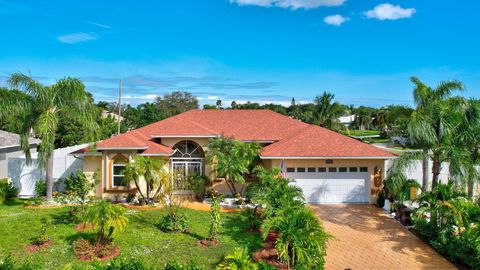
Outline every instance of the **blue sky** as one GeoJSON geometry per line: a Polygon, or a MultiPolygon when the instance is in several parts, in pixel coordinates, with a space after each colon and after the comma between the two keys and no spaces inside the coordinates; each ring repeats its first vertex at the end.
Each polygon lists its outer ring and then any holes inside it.
{"type": "Polygon", "coordinates": [[[124,80],[125,102],[133,104],[152,100],[156,96],[175,90],[185,90],[194,93],[202,103],[214,103],[218,97],[228,104],[231,100],[281,103],[288,104],[293,96],[298,101],[308,102],[325,90],[335,94],[338,101],[348,104],[379,106],[393,103],[412,105],[410,77],[415,74],[431,85],[446,79],[458,79],[465,83],[467,88],[463,95],[470,97],[480,97],[480,31],[479,1],[413,0],[241,0],[88,1],[26,1],[0,0],[0,85],[5,83],[5,78],[14,71],[27,72],[47,84],[65,76],[80,77],[97,100],[112,101],[116,99],[119,78],[124,80]]]}

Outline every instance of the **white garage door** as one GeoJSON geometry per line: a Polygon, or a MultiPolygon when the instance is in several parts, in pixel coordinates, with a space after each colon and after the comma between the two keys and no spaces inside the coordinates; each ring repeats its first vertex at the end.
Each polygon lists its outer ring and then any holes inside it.
{"type": "Polygon", "coordinates": [[[326,172],[322,173],[316,172],[294,172],[292,173],[287,173],[287,177],[296,180],[292,184],[300,187],[303,191],[305,198],[308,203],[334,204],[335,203],[369,203],[369,199],[368,192],[369,188],[368,184],[369,174],[368,172],[326,172]]]}

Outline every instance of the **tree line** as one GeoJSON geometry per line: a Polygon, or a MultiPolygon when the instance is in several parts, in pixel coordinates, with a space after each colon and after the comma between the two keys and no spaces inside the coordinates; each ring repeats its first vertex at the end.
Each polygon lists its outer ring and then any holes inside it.
{"type": "MultiPolygon", "coordinates": [[[[231,102],[230,106],[222,106],[222,101],[218,100],[215,105],[204,105],[202,109],[268,109],[302,121],[338,131],[349,129],[375,129],[384,134],[399,134],[409,138],[411,144],[423,151],[405,154],[398,162],[398,169],[408,164],[407,160],[422,159],[424,166],[423,188],[428,189],[428,159],[433,160],[433,188],[438,182],[443,162],[450,162],[450,172],[451,178],[467,184],[471,196],[473,192],[473,186],[479,177],[475,166],[479,163],[480,127],[480,105],[478,100],[452,95],[465,87],[458,81],[442,81],[434,88],[425,85],[420,79],[414,77],[410,79],[414,86],[413,95],[416,107],[393,105],[376,108],[341,104],[334,100],[334,94],[325,92],[315,98],[312,103],[297,103],[293,97],[290,106],[275,104],[243,103],[231,102]],[[340,122],[339,117],[352,114],[356,118],[348,127],[340,122]]],[[[45,169],[51,167],[51,156],[55,148],[68,146],[108,138],[117,133],[117,123],[113,117],[102,117],[102,111],[118,112],[118,104],[101,101],[95,104],[92,96],[79,79],[67,77],[51,85],[44,85],[28,76],[20,73],[13,73],[8,80],[8,88],[0,88],[0,129],[20,134],[22,139],[20,144],[29,158],[28,136],[39,137],[42,141],[38,148],[40,163],[45,169]]],[[[138,128],[189,110],[200,108],[198,100],[193,94],[183,91],[176,91],[159,97],[153,102],[142,103],[136,106],[124,105],[120,108],[122,116],[121,131],[138,128]]],[[[47,181],[51,176],[47,174],[47,181]]]]}

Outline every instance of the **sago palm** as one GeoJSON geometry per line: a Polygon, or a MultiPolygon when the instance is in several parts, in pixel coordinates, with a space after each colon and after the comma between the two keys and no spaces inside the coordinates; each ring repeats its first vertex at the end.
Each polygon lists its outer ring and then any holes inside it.
{"type": "Polygon", "coordinates": [[[95,120],[93,97],[85,90],[85,86],[79,79],[67,77],[62,79],[51,85],[46,86],[35,80],[31,77],[20,73],[14,73],[9,77],[8,82],[11,88],[19,89],[25,92],[29,98],[23,100],[15,99],[0,100],[0,117],[2,118],[12,114],[21,115],[22,124],[20,130],[21,141],[20,144],[27,158],[27,162],[31,163],[31,157],[28,139],[31,136],[35,136],[42,140],[37,148],[38,154],[38,166],[46,172],[47,201],[52,201],[53,174],[53,156],[55,139],[59,124],[59,118],[60,114],[69,116],[69,119],[73,119],[83,127],[88,140],[95,141],[97,137],[98,130],[98,126],[95,120]]]}

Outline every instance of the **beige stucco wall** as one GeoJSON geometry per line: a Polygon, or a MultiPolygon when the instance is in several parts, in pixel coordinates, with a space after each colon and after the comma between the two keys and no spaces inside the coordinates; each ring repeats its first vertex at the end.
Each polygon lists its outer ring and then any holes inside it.
{"type": "MultiPolygon", "coordinates": [[[[380,176],[382,182],[385,174],[384,169],[385,160],[361,159],[332,159],[334,164],[326,164],[326,159],[287,159],[284,160],[286,168],[291,167],[358,167],[368,167],[368,171],[370,175],[370,203],[375,203],[376,201],[378,192],[382,189],[382,186],[375,186],[374,180],[374,176],[375,168],[377,168],[377,172],[381,173],[380,176]]],[[[280,167],[282,162],[279,158],[274,160],[265,160],[264,164],[267,168],[271,168],[275,166],[280,167]]]]}

